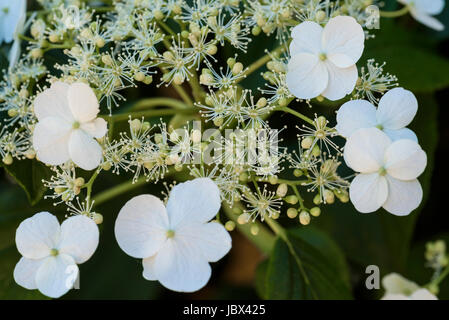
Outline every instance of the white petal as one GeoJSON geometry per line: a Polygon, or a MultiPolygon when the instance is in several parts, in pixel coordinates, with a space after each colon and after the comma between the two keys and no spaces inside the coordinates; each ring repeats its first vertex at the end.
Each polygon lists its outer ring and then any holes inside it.
{"type": "Polygon", "coordinates": [[[68,218],[61,224],[61,241],[59,245],[59,252],[67,254],[74,258],[75,262],[79,264],[83,263],[91,257],[97,248],[99,240],[99,231],[97,226],[93,220],[85,216],[79,215],[68,218]]]}
{"type": "Polygon", "coordinates": [[[56,248],[59,241],[60,231],[60,226],[56,217],[48,212],[41,212],[21,222],[16,232],[16,237],[15,239],[18,250],[23,256],[29,259],[40,259],[49,255],[51,250],[52,249],[56,248]]]}
{"type": "Polygon", "coordinates": [[[156,272],[154,268],[157,254],[156,255],[146,258],[142,260],[143,270],[143,277],[147,280],[151,281],[155,281],[159,279],[156,278],[156,272]]]}
{"type": "Polygon", "coordinates": [[[443,0],[414,0],[414,4],[417,10],[424,12],[430,15],[436,15],[440,14],[443,10],[445,5],[445,1],[443,0]]]}
{"type": "Polygon", "coordinates": [[[387,129],[400,129],[405,127],[411,123],[417,112],[418,108],[418,103],[416,98],[413,93],[402,88],[394,88],[386,93],[380,100],[377,112],[377,122],[387,129]]]}
{"type": "Polygon", "coordinates": [[[380,299],[383,300],[410,300],[409,297],[402,294],[388,294],[390,293],[386,294],[380,299]]]}
{"type": "Polygon", "coordinates": [[[438,298],[429,291],[427,289],[421,288],[423,289],[419,289],[413,293],[410,297],[411,300],[438,300],[438,298]]]}
{"type": "Polygon", "coordinates": [[[317,56],[306,53],[302,53],[292,56],[288,64],[288,71],[286,77],[286,84],[291,93],[298,98],[303,99],[311,99],[316,97],[324,91],[328,83],[328,72],[324,64],[320,62],[319,58],[317,56]]]}
{"type": "Polygon", "coordinates": [[[340,108],[337,113],[337,124],[336,129],[341,136],[345,137],[349,137],[352,133],[361,128],[368,128],[376,126],[376,108],[369,102],[365,100],[354,100],[344,103],[340,108]]]}
{"type": "Polygon", "coordinates": [[[71,256],[64,254],[60,254],[55,257],[52,256],[45,259],[38,271],[36,277],[36,283],[40,292],[49,297],[54,298],[59,298],[70,290],[78,277],[79,273],[79,270],[74,260],[71,256]]]}
{"type": "Polygon", "coordinates": [[[120,211],[115,224],[115,235],[120,248],[129,255],[136,258],[147,258],[153,256],[160,248],[166,239],[166,233],[169,229],[169,225],[167,213],[164,205],[162,201],[156,197],[151,195],[140,195],[129,200],[120,211]]]}
{"type": "Polygon", "coordinates": [[[69,142],[69,153],[70,157],[75,164],[81,168],[85,170],[92,170],[98,167],[101,162],[103,155],[102,149],[98,142],[92,137],[82,130],[77,129],[73,131],[70,137],[69,142]]]}
{"type": "Polygon", "coordinates": [[[37,95],[34,101],[34,112],[39,121],[41,121],[47,117],[56,117],[61,118],[65,120],[70,123],[74,120],[73,116],[69,107],[67,97],[69,86],[68,84],[61,82],[54,82],[50,88],[42,92],[37,95]]]}
{"type": "Polygon", "coordinates": [[[411,140],[398,140],[390,145],[387,149],[385,155],[385,168],[388,174],[399,180],[411,180],[415,179],[423,173],[426,167],[427,161],[426,153],[422,150],[418,143],[411,140]]]}
{"type": "Polygon", "coordinates": [[[13,276],[16,283],[21,286],[27,289],[32,290],[37,289],[36,280],[35,282],[37,272],[42,263],[46,259],[39,259],[35,260],[33,259],[29,259],[22,257],[16,265],[14,271],[13,276]]]}
{"type": "Polygon", "coordinates": [[[318,24],[314,22],[310,21],[306,21],[293,28],[291,34],[293,39],[290,45],[290,53],[292,56],[298,53],[310,53],[318,56],[321,52],[321,44],[322,34],[323,28],[318,24]]]}
{"type": "Polygon", "coordinates": [[[184,226],[176,231],[175,237],[179,236],[181,240],[186,242],[186,245],[191,245],[196,247],[201,253],[204,259],[210,262],[215,262],[221,259],[228,253],[232,246],[232,241],[230,235],[220,223],[214,222],[203,224],[191,224],[184,226]]]}
{"type": "Polygon", "coordinates": [[[357,67],[353,65],[347,68],[340,68],[335,65],[332,62],[328,61],[325,64],[328,71],[329,76],[328,83],[326,88],[321,94],[328,99],[334,101],[339,100],[343,98],[354,90],[358,77],[357,67]]]}
{"type": "Polygon", "coordinates": [[[81,129],[88,133],[89,134],[93,137],[97,138],[101,138],[104,137],[107,132],[107,122],[102,118],[96,118],[95,120],[85,123],[81,124],[81,129]]]}
{"type": "Polygon", "coordinates": [[[337,17],[330,19],[326,25],[323,32],[323,47],[328,57],[334,64],[340,68],[347,68],[354,65],[360,58],[363,52],[365,36],[362,26],[353,18],[348,16],[337,16],[337,17]]]}
{"type": "Polygon", "coordinates": [[[423,196],[423,191],[421,186],[418,180],[404,181],[398,180],[388,175],[386,176],[388,183],[388,197],[386,202],[384,203],[383,208],[389,212],[395,215],[400,216],[405,216],[409,214],[419,206],[422,200],[423,196]]]}
{"type": "Polygon", "coordinates": [[[14,67],[17,63],[20,57],[21,53],[21,40],[19,39],[15,39],[11,48],[8,55],[9,64],[9,68],[10,70],[14,68],[14,67]]]}
{"type": "Polygon", "coordinates": [[[178,225],[185,222],[194,223],[192,222],[205,223],[212,219],[218,212],[221,206],[220,192],[216,184],[210,178],[199,178],[176,185],[171,191],[167,205],[167,209],[170,226],[174,231],[178,225]]]}
{"type": "Polygon", "coordinates": [[[156,256],[153,269],[155,276],[162,285],[171,290],[181,292],[193,292],[198,290],[205,286],[210,278],[211,274],[211,268],[208,262],[201,257],[193,246],[186,245],[170,238],[164,245],[156,256]]]}
{"type": "Polygon", "coordinates": [[[70,124],[61,118],[51,117],[47,117],[37,123],[33,132],[33,146],[36,151],[38,159],[43,162],[50,165],[59,165],[67,162],[70,158],[68,145],[71,131],[72,129],[70,124]]]}
{"type": "Polygon", "coordinates": [[[419,286],[415,283],[405,278],[399,274],[395,273],[391,273],[384,276],[382,280],[382,285],[387,293],[392,294],[401,294],[408,295],[413,292],[419,289],[419,286]]]}
{"type": "Polygon", "coordinates": [[[348,139],[344,149],[344,158],[347,165],[355,171],[365,173],[371,173],[376,172],[384,165],[384,157],[386,149],[391,143],[391,141],[386,134],[376,128],[363,128],[365,129],[360,129],[353,133],[348,139]]]}
{"type": "Polygon", "coordinates": [[[99,112],[99,105],[98,100],[95,94],[91,88],[87,84],[83,83],[75,83],[70,86],[68,93],[68,100],[70,108],[75,118],[76,119],[81,122],[88,122],[94,120],[99,112]]]}
{"type": "Polygon", "coordinates": [[[443,31],[445,28],[444,24],[443,24],[437,19],[430,15],[422,11],[419,11],[411,7],[410,11],[411,15],[415,18],[414,19],[428,27],[437,31],[443,31]]]}
{"type": "Polygon", "coordinates": [[[376,211],[384,204],[387,198],[388,194],[388,189],[387,182],[385,178],[376,173],[370,174],[360,174],[355,177],[352,182],[350,186],[350,197],[351,201],[356,209],[357,210],[362,213],[368,213],[376,211]]]}
{"type": "Polygon", "coordinates": [[[403,139],[408,139],[413,141],[418,142],[418,139],[415,133],[411,130],[407,128],[403,128],[398,130],[384,129],[383,130],[389,137],[392,141],[395,141],[403,139]]]}

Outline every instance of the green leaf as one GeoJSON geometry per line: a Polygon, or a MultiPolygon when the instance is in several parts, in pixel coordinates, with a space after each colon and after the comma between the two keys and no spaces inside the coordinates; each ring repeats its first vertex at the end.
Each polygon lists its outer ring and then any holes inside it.
{"type": "Polygon", "coordinates": [[[31,205],[35,205],[43,196],[46,190],[46,188],[41,181],[44,179],[48,179],[51,175],[50,169],[40,162],[34,159],[32,160],[25,159],[27,160],[16,160],[10,165],[4,167],[7,173],[14,178],[14,179],[23,189],[27,195],[29,201],[31,205]]]}
{"type": "Polygon", "coordinates": [[[311,228],[306,231],[300,229],[288,230],[287,235],[288,243],[278,237],[275,246],[266,266],[262,264],[258,269],[258,281],[265,281],[258,285],[258,291],[262,297],[269,299],[352,299],[348,278],[348,273],[344,257],[334,242],[328,237],[317,230],[311,228]]]}
{"type": "Polygon", "coordinates": [[[447,75],[449,72],[449,60],[426,50],[406,45],[389,45],[387,46],[381,46],[368,51],[369,58],[374,58],[377,62],[381,62],[385,61],[387,63],[385,70],[399,78],[399,82],[401,86],[415,92],[431,92],[443,89],[449,86],[449,78],[447,75]]]}

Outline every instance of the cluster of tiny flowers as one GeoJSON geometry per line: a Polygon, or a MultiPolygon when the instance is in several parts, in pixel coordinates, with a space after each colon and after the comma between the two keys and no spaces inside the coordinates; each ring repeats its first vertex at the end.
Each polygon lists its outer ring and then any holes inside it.
{"type": "MultiPolygon", "coordinates": [[[[18,231],[18,248],[23,257],[16,266],[15,281],[27,289],[38,289],[50,297],[60,297],[71,288],[60,282],[50,287],[45,280],[36,278],[37,266],[29,267],[36,259],[48,261],[63,259],[78,272],[77,265],[88,260],[97,247],[99,234],[97,226],[104,218],[96,209],[92,190],[96,177],[109,172],[128,179],[133,183],[158,182],[166,178],[191,176],[193,180],[172,186],[164,201],[152,195],[140,195],[129,200],[120,211],[115,227],[117,241],[126,254],[142,260],[145,279],[159,282],[171,290],[189,292],[199,290],[210,278],[210,263],[220,260],[231,248],[229,233],[237,224],[250,224],[251,234],[258,235],[260,222],[270,223],[284,214],[305,226],[319,216],[324,205],[351,201],[359,212],[374,212],[382,207],[394,215],[406,215],[418,207],[422,198],[422,190],[417,178],[425,168],[427,159],[414,133],[407,127],[417,112],[418,104],[412,92],[397,87],[398,78],[384,71],[385,64],[368,60],[366,67],[358,66],[377,16],[371,0],[124,0],[118,1],[38,0],[44,10],[17,20],[18,36],[11,35],[19,49],[26,49],[18,61],[12,60],[0,83],[0,110],[2,117],[0,136],[0,155],[5,165],[27,158],[47,164],[52,175],[42,181],[49,193],[44,197],[65,206],[68,212],[62,227],[51,213],[39,213],[23,222],[18,231]],[[280,130],[273,129],[268,119],[276,112],[287,112],[307,123],[296,126],[298,145],[295,151],[279,146],[283,141],[280,130]],[[336,128],[325,116],[316,115],[312,119],[288,107],[292,100],[311,108],[313,99],[318,102],[346,99],[338,111],[336,128]],[[46,243],[45,235],[35,232],[36,239],[27,236],[27,230],[34,230],[39,225],[45,226],[49,234],[63,240],[37,257],[30,247],[31,240],[46,243]],[[256,37],[270,37],[277,45],[246,65],[246,55],[256,37]],[[150,97],[148,86],[153,84],[164,95],[178,95],[183,101],[165,97],[150,97]],[[258,88],[245,88],[246,78],[259,74],[261,82],[258,88]],[[187,243],[199,244],[201,261],[194,261],[187,243]],[[147,97],[135,103],[125,103],[126,98],[138,95],[141,88],[147,97]],[[357,173],[348,177],[341,175],[343,164],[357,173]],[[220,206],[231,213],[225,221],[219,215],[220,206]],[[115,123],[128,120],[127,129],[115,123]],[[140,234],[148,235],[144,242],[136,238],[140,234]],[[174,263],[162,263],[168,254],[174,263]],[[165,118],[154,120],[172,114],[170,122],[165,118]]],[[[429,253],[429,263],[442,265],[441,255],[429,253]]],[[[43,274],[51,273],[46,261],[38,270],[43,274]]],[[[59,280],[63,271],[55,268],[59,280]]]]}

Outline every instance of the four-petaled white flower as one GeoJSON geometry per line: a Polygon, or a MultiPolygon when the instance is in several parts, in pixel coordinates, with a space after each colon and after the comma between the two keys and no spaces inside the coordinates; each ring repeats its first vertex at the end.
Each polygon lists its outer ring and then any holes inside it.
{"type": "Polygon", "coordinates": [[[21,41],[17,35],[23,31],[26,19],[26,0],[0,0],[0,45],[4,42],[8,43],[14,40],[8,55],[10,69],[16,64],[19,59],[21,51],[21,41]]]}
{"type": "Polygon", "coordinates": [[[62,82],[54,82],[51,87],[38,95],[34,102],[34,111],[38,121],[33,134],[33,145],[39,160],[50,165],[60,165],[71,159],[78,167],[87,170],[93,170],[100,164],[103,154],[101,146],[94,138],[101,138],[107,133],[107,124],[105,120],[97,117],[99,110],[99,104],[96,96],[92,89],[86,84],[82,83],[67,84],[62,82]]]}
{"type": "Polygon", "coordinates": [[[414,19],[430,28],[440,31],[444,30],[445,26],[441,22],[432,16],[439,15],[443,11],[445,4],[445,0],[399,0],[399,2],[409,7],[410,13],[414,19]]]}
{"type": "Polygon", "coordinates": [[[73,286],[79,274],[78,264],[86,262],[96,250],[99,240],[99,230],[94,221],[85,216],[78,215],[69,218],[60,225],[56,217],[48,212],[40,212],[22,222],[19,226],[16,233],[16,243],[18,250],[23,256],[17,264],[14,270],[14,278],[17,284],[27,289],[37,289],[46,296],[57,298],[68,292],[73,286]]]}
{"type": "Polygon", "coordinates": [[[355,207],[359,212],[366,213],[373,212],[382,207],[389,212],[395,215],[402,216],[407,215],[420,205],[423,195],[422,188],[417,178],[425,169],[427,162],[426,154],[416,142],[408,139],[399,140],[392,142],[388,136],[377,128],[367,128],[358,130],[349,137],[344,148],[344,158],[347,165],[355,171],[360,173],[352,181],[350,187],[350,198],[355,207]]]}
{"type": "Polygon", "coordinates": [[[388,135],[393,141],[401,139],[410,139],[417,142],[418,140],[414,132],[406,127],[413,119],[417,113],[418,103],[413,93],[402,88],[395,88],[386,93],[381,99],[377,110],[369,101],[363,100],[356,100],[350,101],[342,105],[337,114],[337,124],[336,128],[339,134],[344,137],[349,137],[357,130],[363,128],[377,127],[388,135]]]}
{"type": "Polygon", "coordinates": [[[329,20],[324,28],[315,22],[307,21],[300,24],[292,30],[292,41],[290,45],[291,58],[288,64],[288,70],[286,79],[287,85],[292,94],[301,99],[310,99],[322,95],[331,100],[339,100],[354,90],[358,77],[358,73],[356,65],[362,54],[364,49],[365,34],[361,26],[354,18],[347,16],[338,16],[329,20]]]}
{"type": "Polygon", "coordinates": [[[216,222],[209,222],[217,213],[221,204],[219,189],[210,178],[198,178],[175,186],[172,190],[166,208],[162,201],[153,195],[140,195],[127,202],[118,215],[115,226],[115,234],[119,246],[130,256],[143,259],[143,277],[148,280],[157,280],[168,289],[181,292],[191,292],[201,289],[208,281],[211,275],[211,268],[208,262],[216,262],[228,253],[231,247],[231,237],[222,225],[216,222]]]}
{"type": "Polygon", "coordinates": [[[0,0],[0,44],[4,42],[8,43],[14,40],[16,34],[21,28],[24,25],[26,17],[26,0],[0,0]]]}
{"type": "Polygon", "coordinates": [[[421,288],[415,283],[411,281],[406,279],[400,275],[395,273],[392,273],[385,276],[382,280],[382,284],[385,290],[385,293],[381,300],[438,300],[438,298],[425,288],[421,288]]]}

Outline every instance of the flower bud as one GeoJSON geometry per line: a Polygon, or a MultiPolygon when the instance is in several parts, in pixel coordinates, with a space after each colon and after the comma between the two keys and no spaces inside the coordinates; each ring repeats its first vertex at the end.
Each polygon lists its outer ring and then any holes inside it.
{"type": "Polygon", "coordinates": [[[298,216],[298,212],[297,209],[293,208],[289,208],[287,211],[287,216],[292,219],[296,218],[298,216]]]}
{"type": "Polygon", "coordinates": [[[316,217],[320,216],[321,212],[320,208],[318,207],[314,207],[310,209],[310,214],[315,217],[316,217]]]}
{"type": "Polygon", "coordinates": [[[76,179],[75,178],[74,185],[77,187],[82,187],[85,183],[85,182],[84,178],[80,177],[76,179]]]}
{"type": "Polygon", "coordinates": [[[299,214],[299,220],[302,225],[308,225],[310,222],[311,218],[308,212],[304,210],[299,214]]]}
{"type": "Polygon", "coordinates": [[[94,213],[92,216],[92,220],[98,225],[102,223],[103,221],[103,217],[102,215],[98,213],[94,213]]]}
{"type": "Polygon", "coordinates": [[[295,195],[292,195],[288,196],[284,199],[288,204],[295,205],[298,203],[298,199],[295,195]]]}
{"type": "Polygon", "coordinates": [[[11,165],[13,162],[13,158],[9,153],[7,154],[3,157],[3,160],[2,160],[5,165],[11,165]]]}
{"type": "Polygon", "coordinates": [[[236,75],[242,72],[243,68],[243,64],[239,62],[237,62],[237,64],[236,62],[232,68],[232,72],[235,76],[236,75]]]}
{"type": "Polygon", "coordinates": [[[329,204],[333,204],[335,201],[335,196],[333,192],[329,190],[324,190],[323,195],[323,196],[325,203],[329,204]]]}
{"type": "Polygon", "coordinates": [[[281,198],[285,197],[288,191],[288,187],[287,184],[283,183],[279,185],[276,192],[276,195],[281,198]]]}
{"type": "Polygon", "coordinates": [[[235,222],[233,221],[227,221],[225,224],[225,226],[226,230],[230,232],[234,230],[236,226],[235,222]]]}
{"type": "Polygon", "coordinates": [[[315,140],[311,137],[306,137],[301,140],[301,147],[305,149],[307,149],[311,148],[312,145],[314,141],[315,140]]]}
{"type": "Polygon", "coordinates": [[[294,176],[297,177],[301,177],[303,175],[303,171],[299,169],[295,169],[293,172],[294,176]]]}
{"type": "Polygon", "coordinates": [[[259,232],[260,228],[259,230],[259,226],[255,225],[252,225],[250,229],[251,234],[254,236],[256,236],[259,232]]]}

